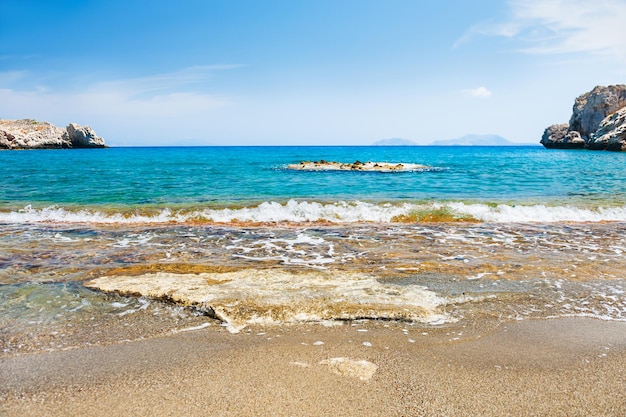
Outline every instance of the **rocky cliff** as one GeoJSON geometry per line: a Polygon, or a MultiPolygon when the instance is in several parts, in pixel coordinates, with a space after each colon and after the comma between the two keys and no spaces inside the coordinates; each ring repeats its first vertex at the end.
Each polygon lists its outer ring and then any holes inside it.
{"type": "Polygon", "coordinates": [[[0,149],[54,149],[77,148],[101,148],[105,147],[104,139],[100,138],[88,125],[83,127],[74,123],[69,124],[65,129],[55,126],[47,122],[39,122],[31,119],[13,120],[4,120],[0,119],[0,149]]]}
{"type": "Polygon", "coordinates": [[[626,85],[622,85],[598,86],[591,91],[576,98],[569,123],[552,125],[546,128],[540,142],[545,148],[579,149],[585,148],[595,150],[626,151],[626,85]]]}

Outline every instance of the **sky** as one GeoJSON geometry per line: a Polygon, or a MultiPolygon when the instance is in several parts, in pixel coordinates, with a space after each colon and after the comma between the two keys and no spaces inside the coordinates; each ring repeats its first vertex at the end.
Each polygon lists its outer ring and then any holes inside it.
{"type": "Polygon", "coordinates": [[[626,0],[487,0],[483,1],[449,0],[185,0],[171,1],[115,0],[0,0],[0,119],[31,118],[64,126],[72,122],[90,126],[112,146],[249,145],[369,145],[384,138],[403,138],[422,144],[474,134],[498,134],[517,143],[537,143],[548,124],[568,122],[575,98],[597,85],[626,84],[626,0]]]}

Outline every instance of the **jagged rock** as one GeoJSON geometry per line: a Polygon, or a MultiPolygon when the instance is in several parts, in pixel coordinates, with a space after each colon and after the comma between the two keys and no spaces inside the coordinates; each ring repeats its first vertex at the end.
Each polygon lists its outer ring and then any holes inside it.
{"type": "Polygon", "coordinates": [[[585,148],[586,144],[586,143],[579,132],[577,131],[569,131],[565,137],[564,142],[568,144],[568,148],[571,149],[581,149],[585,148]]]}
{"type": "Polygon", "coordinates": [[[585,142],[589,142],[590,137],[598,128],[601,122],[608,116],[620,109],[626,106],[626,85],[620,84],[621,85],[601,86],[596,86],[593,90],[582,95],[576,98],[573,108],[573,113],[570,119],[569,126],[569,131],[578,131],[585,142]]]}
{"type": "Polygon", "coordinates": [[[30,119],[24,119],[22,120],[0,120],[0,148],[11,149],[32,149],[55,148],[68,148],[67,142],[63,137],[65,130],[57,127],[47,122],[40,122],[30,119]]]}
{"type": "Polygon", "coordinates": [[[80,125],[74,123],[70,123],[66,128],[69,139],[73,147],[77,148],[81,148],[104,147],[105,143],[103,139],[97,136],[93,129],[88,126],[81,127],[80,125]]]}
{"type": "Polygon", "coordinates": [[[552,125],[545,129],[544,133],[540,142],[542,144],[547,148],[564,149],[581,149],[587,146],[578,131],[569,131],[569,124],[565,123],[563,124],[558,124],[552,125]]]}
{"type": "Polygon", "coordinates": [[[608,86],[597,86],[591,91],[576,98],[569,124],[552,125],[545,130],[540,142],[545,148],[576,149],[587,148],[593,150],[601,150],[626,151],[626,124],[624,120],[626,114],[622,110],[626,108],[626,85],[621,84],[608,86]]]}
{"type": "Polygon", "coordinates": [[[105,147],[104,139],[98,137],[90,127],[81,127],[75,124],[71,124],[65,129],[60,128],[47,122],[39,122],[31,119],[13,120],[4,120],[0,119],[0,149],[51,149],[97,147],[105,147]]]}
{"type": "Polygon", "coordinates": [[[600,150],[604,149],[612,151],[626,151],[626,106],[618,111],[608,116],[601,122],[597,131],[592,136],[588,145],[590,150],[600,150]]]}
{"type": "Polygon", "coordinates": [[[545,129],[543,134],[540,143],[550,148],[552,144],[563,141],[566,134],[569,128],[569,123],[564,123],[562,124],[556,124],[552,125],[545,129]]]}

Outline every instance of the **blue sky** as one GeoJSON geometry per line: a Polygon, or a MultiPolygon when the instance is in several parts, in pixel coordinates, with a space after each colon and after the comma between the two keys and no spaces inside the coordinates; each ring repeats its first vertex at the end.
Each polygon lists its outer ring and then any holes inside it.
{"type": "Polygon", "coordinates": [[[574,98],[597,85],[626,83],[626,1],[622,0],[429,1],[407,0],[279,0],[180,0],[176,2],[112,0],[0,0],[0,119],[36,118],[63,126],[71,122],[91,126],[111,145],[367,145],[384,138],[401,137],[423,144],[470,134],[499,134],[515,142],[538,142],[546,126],[568,121],[574,98]]]}

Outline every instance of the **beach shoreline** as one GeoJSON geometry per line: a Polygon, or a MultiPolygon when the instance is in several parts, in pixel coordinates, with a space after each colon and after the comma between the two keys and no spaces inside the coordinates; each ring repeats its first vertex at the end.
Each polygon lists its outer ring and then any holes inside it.
{"type": "Polygon", "coordinates": [[[624,416],[626,297],[626,212],[620,154],[550,152],[528,148],[397,148],[291,147],[275,148],[112,148],[104,152],[13,153],[0,155],[5,181],[0,219],[0,415],[391,415],[489,415],[624,416]],[[291,162],[321,160],[401,161],[434,167],[395,175],[336,171],[294,172],[286,168],[291,162]],[[576,181],[564,180],[563,173],[577,172],[576,181]]]}
{"type": "Polygon", "coordinates": [[[453,415],[458,416],[483,415],[620,416],[626,411],[626,400],[623,394],[626,381],[626,323],[585,318],[553,319],[512,321],[479,329],[465,329],[461,326],[413,327],[399,322],[357,321],[331,327],[309,325],[254,327],[234,336],[219,325],[132,342],[61,351],[5,357],[0,362],[1,416],[56,415],[172,415],[209,413],[213,415],[453,415]]]}

